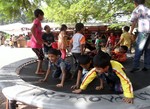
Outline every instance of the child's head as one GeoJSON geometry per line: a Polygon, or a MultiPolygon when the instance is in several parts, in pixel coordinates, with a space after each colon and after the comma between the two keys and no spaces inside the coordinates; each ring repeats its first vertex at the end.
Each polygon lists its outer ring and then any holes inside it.
{"type": "Polygon", "coordinates": [[[62,24],[60,30],[61,31],[66,31],[67,30],[67,26],[64,24],[62,24]]]}
{"type": "Polygon", "coordinates": [[[56,62],[59,56],[59,54],[58,50],[54,49],[50,49],[48,52],[48,57],[51,62],[54,63],[56,62]]]}
{"type": "Polygon", "coordinates": [[[34,15],[35,17],[41,19],[39,20],[43,20],[44,13],[41,9],[37,9],[34,11],[34,15]]]}
{"type": "Polygon", "coordinates": [[[45,25],[44,29],[46,32],[50,32],[50,27],[47,25],[45,25]]]}
{"type": "Polygon", "coordinates": [[[119,52],[124,53],[126,53],[128,51],[128,47],[123,45],[121,47],[120,45],[119,52]]]}
{"type": "Polygon", "coordinates": [[[130,27],[128,26],[124,26],[123,29],[123,31],[128,32],[130,29],[130,27]]]}
{"type": "Polygon", "coordinates": [[[75,26],[76,32],[83,32],[84,31],[84,27],[83,23],[77,23],[75,26]]]}
{"type": "Polygon", "coordinates": [[[92,60],[91,59],[89,55],[81,55],[80,57],[79,55],[78,61],[79,59],[79,63],[82,68],[88,69],[90,66],[92,60]]]}
{"type": "Polygon", "coordinates": [[[105,52],[101,51],[96,55],[95,55],[93,60],[93,64],[97,72],[101,74],[108,71],[110,64],[110,60],[111,58],[108,53],[103,53],[105,52]]]}

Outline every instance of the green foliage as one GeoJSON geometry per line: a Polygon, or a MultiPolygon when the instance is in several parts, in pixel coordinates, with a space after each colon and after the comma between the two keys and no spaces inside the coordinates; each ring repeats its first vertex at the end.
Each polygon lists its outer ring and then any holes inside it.
{"type": "MultiPolygon", "coordinates": [[[[33,11],[37,8],[42,8],[45,14],[46,21],[51,21],[61,23],[71,23],[82,22],[86,22],[93,19],[98,20],[109,23],[110,22],[115,22],[115,20],[116,20],[114,15],[117,15],[117,13],[121,13],[121,15],[130,15],[134,8],[134,4],[133,4],[132,0],[0,0],[0,22],[15,22],[20,21],[24,23],[31,22],[32,22],[34,16],[33,15],[33,11]],[[45,5],[42,5],[42,3],[45,3],[45,5]]],[[[150,0],[146,0],[146,4],[149,8],[150,6],[150,0]]]]}

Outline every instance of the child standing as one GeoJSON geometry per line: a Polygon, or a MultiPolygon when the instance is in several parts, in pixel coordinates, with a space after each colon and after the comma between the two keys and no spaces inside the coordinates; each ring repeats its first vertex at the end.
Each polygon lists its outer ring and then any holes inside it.
{"type": "Polygon", "coordinates": [[[75,66],[79,67],[77,66],[79,66],[78,61],[78,57],[83,54],[84,54],[85,46],[85,42],[86,44],[85,38],[83,34],[84,30],[84,25],[81,23],[77,23],[75,26],[76,32],[73,36],[71,40],[70,41],[70,46],[72,54],[75,60],[75,66]]]}
{"type": "Polygon", "coordinates": [[[59,32],[58,39],[58,48],[61,52],[61,58],[64,59],[66,58],[66,54],[67,42],[67,33],[66,35],[67,26],[63,24],[62,26],[61,24],[60,34],[59,32]]]}
{"type": "Polygon", "coordinates": [[[51,32],[51,30],[49,26],[47,24],[44,28],[44,30],[47,32],[43,34],[42,37],[42,38],[44,42],[44,50],[45,54],[48,54],[48,51],[52,48],[52,44],[54,41],[54,36],[51,32]]]}
{"type": "Polygon", "coordinates": [[[59,53],[58,50],[54,49],[50,49],[48,53],[48,57],[50,61],[49,62],[49,66],[46,73],[45,78],[39,81],[43,82],[47,81],[49,74],[52,73],[52,77],[58,79],[56,78],[61,79],[61,82],[55,86],[59,87],[63,87],[64,85],[64,83],[65,79],[70,78],[71,78],[71,72],[70,74],[71,65],[68,63],[67,63],[59,57],[59,53]]]}
{"type": "Polygon", "coordinates": [[[31,29],[32,34],[31,41],[31,47],[32,49],[36,54],[38,58],[38,63],[36,71],[36,74],[43,74],[44,72],[42,70],[42,63],[44,58],[44,54],[42,48],[43,46],[42,33],[41,21],[42,21],[44,17],[42,16],[44,16],[44,12],[42,10],[38,9],[37,8],[34,12],[35,17],[36,17],[34,21],[33,20],[33,25],[31,29]]]}
{"type": "Polygon", "coordinates": [[[129,32],[128,34],[128,32],[130,28],[129,26],[125,26],[124,28],[123,26],[123,33],[120,38],[119,42],[115,45],[115,47],[119,45],[122,46],[120,45],[124,45],[128,47],[129,50],[131,46],[131,36],[129,32]]]}

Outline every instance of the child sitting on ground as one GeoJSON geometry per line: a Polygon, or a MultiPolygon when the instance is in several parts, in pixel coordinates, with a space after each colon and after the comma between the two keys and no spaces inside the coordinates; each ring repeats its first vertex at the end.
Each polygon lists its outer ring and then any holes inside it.
{"type": "MultiPolygon", "coordinates": [[[[124,97],[123,101],[127,103],[133,103],[133,99],[134,97],[133,92],[133,88],[131,83],[129,79],[126,75],[124,69],[124,67],[119,62],[112,60],[110,60],[110,56],[106,53],[103,52],[99,53],[94,57],[93,62],[94,68],[90,71],[88,72],[92,72],[95,74],[93,74],[96,78],[96,72],[101,75],[101,74],[104,75],[105,79],[108,85],[113,91],[118,92],[118,93],[123,92],[124,96],[124,97]]],[[[86,88],[87,86],[91,81],[89,81],[87,80],[91,80],[91,78],[95,78],[89,75],[88,75],[84,78],[88,78],[87,79],[86,81],[88,81],[88,83],[84,85],[83,83],[85,82],[84,79],[80,87],[81,88],[73,92],[76,93],[81,93],[85,86],[86,88]]]]}
{"type": "Polygon", "coordinates": [[[124,62],[128,59],[127,58],[126,52],[128,51],[128,47],[123,45],[121,47],[120,45],[119,51],[112,51],[111,54],[112,59],[113,59],[120,62],[124,62]]]}
{"type": "Polygon", "coordinates": [[[59,87],[63,87],[64,86],[64,82],[68,77],[68,79],[71,78],[71,74],[70,71],[71,67],[69,63],[67,63],[63,60],[60,58],[58,50],[54,49],[50,49],[48,53],[49,62],[49,66],[46,74],[44,79],[41,79],[40,82],[44,82],[47,81],[49,74],[52,73],[52,77],[54,78],[58,78],[61,79],[61,82],[55,86],[59,87]]]}

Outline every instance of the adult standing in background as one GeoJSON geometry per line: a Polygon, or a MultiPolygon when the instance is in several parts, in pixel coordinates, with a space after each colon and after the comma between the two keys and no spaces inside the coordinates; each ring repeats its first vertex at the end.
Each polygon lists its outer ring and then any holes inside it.
{"type": "Polygon", "coordinates": [[[58,36],[58,48],[61,52],[61,58],[64,60],[66,58],[66,54],[67,42],[67,34],[66,33],[67,27],[64,23],[62,26],[61,24],[60,32],[58,36]]]}
{"type": "Polygon", "coordinates": [[[145,1],[146,0],[133,0],[135,5],[135,8],[132,13],[131,18],[132,25],[131,28],[130,33],[131,35],[133,31],[137,23],[138,23],[138,34],[136,40],[135,54],[133,62],[133,67],[131,71],[130,72],[132,73],[140,70],[140,59],[143,53],[144,53],[144,68],[143,66],[142,71],[146,71],[150,69],[150,60],[149,62],[150,58],[150,9],[145,6],[144,7],[145,1]]]}

